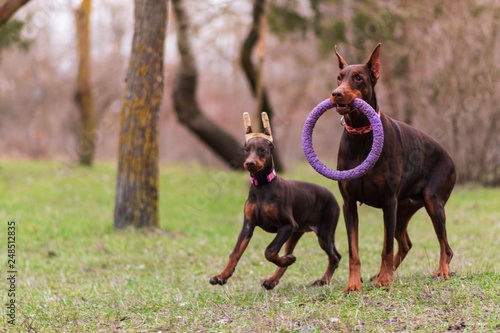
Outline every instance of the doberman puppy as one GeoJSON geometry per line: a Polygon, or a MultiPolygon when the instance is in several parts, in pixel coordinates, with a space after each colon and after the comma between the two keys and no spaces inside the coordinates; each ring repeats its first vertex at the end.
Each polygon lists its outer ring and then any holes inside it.
{"type": "MultiPolygon", "coordinates": [[[[358,247],[358,216],[356,202],[383,209],[384,229],[384,240],[380,272],[371,279],[376,279],[375,287],[387,286],[392,283],[394,270],[399,266],[412,246],[407,230],[408,222],[418,209],[425,207],[432,221],[440,246],[440,256],[439,267],[433,276],[449,278],[450,273],[449,266],[453,253],[448,243],[445,225],[446,220],[444,207],[455,184],[456,174],[453,161],[443,147],[427,135],[406,124],[381,114],[380,118],[384,131],[384,146],[379,160],[369,172],[355,180],[339,182],[339,187],[344,200],[343,210],[348,237],[349,255],[349,280],[344,292],[361,291],[362,285],[358,247]],[[398,252],[394,257],[394,237],[398,243],[398,252]]],[[[345,170],[354,168],[366,158],[372,146],[373,136],[368,120],[359,110],[351,108],[349,104],[356,98],[361,98],[379,112],[379,107],[374,89],[380,74],[379,43],[366,63],[358,65],[349,65],[336,50],[340,71],[338,78],[338,86],[331,94],[331,102],[337,104],[336,110],[344,119],[346,129],[342,135],[338,155],[338,170],[345,170]]]]}
{"type": "Polygon", "coordinates": [[[265,250],[265,258],[279,267],[271,277],[262,282],[262,286],[267,289],[272,289],[277,285],[288,267],[296,262],[296,258],[292,253],[298,241],[305,232],[314,231],[317,235],[320,246],[328,254],[328,267],[322,278],[312,284],[318,286],[329,284],[332,276],[341,258],[335,247],[335,232],[340,212],[339,205],[331,192],[325,188],[308,182],[286,180],[276,175],[272,156],[273,146],[270,128],[266,123],[267,115],[262,114],[265,126],[264,133],[252,133],[247,113],[245,124],[247,128],[247,139],[244,148],[246,158],[244,166],[250,174],[251,184],[248,197],[244,207],[244,223],[236,244],[223,271],[210,279],[210,283],[222,285],[231,277],[239,260],[246,248],[252,236],[255,227],[258,226],[268,232],[278,234],[265,250]],[[284,256],[280,257],[278,253],[285,243],[285,249],[284,256]]]}

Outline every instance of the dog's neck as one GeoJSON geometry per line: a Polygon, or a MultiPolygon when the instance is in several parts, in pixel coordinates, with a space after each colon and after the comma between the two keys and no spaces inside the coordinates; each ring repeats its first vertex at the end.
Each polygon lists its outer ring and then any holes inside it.
{"type": "Polygon", "coordinates": [[[271,162],[270,166],[267,166],[262,170],[256,173],[250,173],[249,177],[251,182],[254,186],[259,186],[267,184],[272,182],[277,176],[274,166],[274,163],[272,159],[271,162]]]}
{"type": "MultiPolygon", "coordinates": [[[[368,119],[360,110],[356,109],[355,110],[348,114],[344,116],[344,120],[347,125],[354,128],[359,128],[364,127],[370,125],[370,123],[368,119]]],[[[375,92],[373,92],[371,98],[367,99],[363,99],[378,113],[379,112],[379,108],[378,106],[376,97],[375,92]]]]}
{"type": "Polygon", "coordinates": [[[258,176],[253,176],[255,175],[250,174],[250,179],[251,183],[255,186],[259,186],[264,185],[270,183],[275,179],[276,179],[277,175],[275,171],[275,169],[274,169],[268,174],[262,174],[258,176]]]}

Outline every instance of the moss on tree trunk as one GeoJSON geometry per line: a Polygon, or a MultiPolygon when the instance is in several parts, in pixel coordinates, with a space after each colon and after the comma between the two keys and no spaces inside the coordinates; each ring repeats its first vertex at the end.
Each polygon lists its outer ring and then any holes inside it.
{"type": "Polygon", "coordinates": [[[132,47],[120,120],[119,151],[114,219],[114,225],[115,229],[123,228],[130,225],[137,227],[158,226],[158,116],[162,97],[163,85],[163,64],[167,17],[167,6],[166,1],[149,0],[135,0],[135,26],[132,47]]]}

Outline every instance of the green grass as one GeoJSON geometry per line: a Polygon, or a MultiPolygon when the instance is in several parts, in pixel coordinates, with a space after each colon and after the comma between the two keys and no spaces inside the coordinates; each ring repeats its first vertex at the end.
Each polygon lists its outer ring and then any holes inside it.
{"type": "MultiPolygon", "coordinates": [[[[326,256],[320,248],[314,235],[306,234],[296,248],[297,261],[288,271],[274,290],[268,291],[260,287],[260,280],[272,274],[276,268],[264,259],[264,249],[274,236],[258,229],[234,274],[225,286],[210,286],[208,279],[222,270],[241,227],[243,207],[249,183],[246,173],[211,170],[198,166],[166,166],[161,169],[160,212],[162,232],[127,230],[115,233],[112,226],[115,182],[115,165],[100,164],[92,168],[69,168],[56,163],[42,162],[5,162],[0,165],[0,253],[7,262],[7,222],[13,220],[17,223],[16,282],[16,325],[10,326],[3,307],[0,319],[0,331],[41,332],[312,332],[339,331],[394,332],[407,331],[432,332],[440,331],[481,332],[500,331],[500,189],[473,187],[457,187],[447,206],[449,241],[455,254],[451,266],[454,276],[449,280],[433,280],[431,276],[438,264],[439,248],[431,223],[424,211],[418,212],[408,228],[414,246],[395,276],[393,286],[388,290],[376,290],[368,278],[379,270],[383,231],[381,212],[366,206],[360,206],[360,251],[364,283],[362,292],[346,296],[341,293],[348,279],[348,263],[346,235],[342,216],[337,231],[337,247],[343,258],[330,286],[319,288],[308,287],[309,283],[322,276],[327,264],[326,256]]],[[[304,164],[284,176],[321,183],[331,189],[341,203],[336,183],[324,179],[304,164]]],[[[7,303],[7,266],[2,264],[0,295],[3,304],[7,303]]]]}

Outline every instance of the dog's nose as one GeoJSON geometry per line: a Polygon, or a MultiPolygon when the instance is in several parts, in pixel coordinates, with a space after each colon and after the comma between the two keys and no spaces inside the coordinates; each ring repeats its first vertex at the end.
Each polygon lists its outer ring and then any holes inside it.
{"type": "Polygon", "coordinates": [[[344,95],[344,94],[343,90],[337,89],[335,89],[332,93],[332,97],[335,99],[341,99],[344,95]]]}
{"type": "Polygon", "coordinates": [[[246,167],[250,167],[255,166],[255,161],[253,160],[247,160],[246,162],[245,160],[244,166],[246,167]]]}

